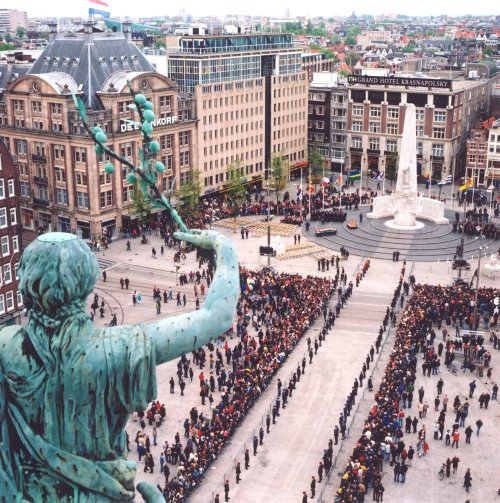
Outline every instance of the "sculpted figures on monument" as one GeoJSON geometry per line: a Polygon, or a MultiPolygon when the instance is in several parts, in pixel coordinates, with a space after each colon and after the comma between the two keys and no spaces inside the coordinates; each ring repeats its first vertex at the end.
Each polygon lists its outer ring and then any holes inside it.
{"type": "MultiPolygon", "coordinates": [[[[156,396],[156,366],[201,346],[228,329],[232,323],[239,291],[239,274],[236,254],[232,243],[214,231],[192,231],[192,233],[177,233],[177,237],[199,246],[215,250],[217,257],[216,273],[202,310],[132,326],[96,328],[87,314],[86,299],[93,290],[99,271],[95,256],[84,242],[72,234],[56,233],[42,235],[25,250],[20,265],[20,286],[28,312],[27,325],[5,327],[0,333],[0,502],[134,502],[135,463],[126,460],[127,453],[124,427],[131,411],[144,409],[156,396]]],[[[141,483],[137,487],[147,502],[164,502],[162,495],[151,484],[141,483]]]]}

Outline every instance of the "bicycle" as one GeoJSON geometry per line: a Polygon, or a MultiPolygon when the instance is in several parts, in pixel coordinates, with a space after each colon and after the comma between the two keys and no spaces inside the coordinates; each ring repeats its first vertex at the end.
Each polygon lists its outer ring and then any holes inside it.
{"type": "Polygon", "coordinates": [[[438,474],[438,477],[441,482],[444,479],[445,475],[445,465],[443,465],[440,470],[438,474]]]}

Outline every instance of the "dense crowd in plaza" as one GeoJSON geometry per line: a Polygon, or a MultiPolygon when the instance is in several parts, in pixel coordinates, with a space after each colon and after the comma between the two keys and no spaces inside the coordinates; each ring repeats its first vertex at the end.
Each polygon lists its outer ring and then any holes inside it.
{"type": "MultiPolygon", "coordinates": [[[[374,402],[359,439],[347,464],[336,498],[336,502],[363,502],[369,487],[373,487],[373,498],[377,501],[382,500],[384,489],[381,480],[383,462],[389,462],[394,468],[394,481],[403,483],[415,452],[412,446],[408,448],[403,439],[404,433],[417,433],[418,417],[408,422],[409,416],[404,420],[406,407],[410,407],[416,387],[418,357],[422,358],[430,373],[434,362],[438,361],[444,347],[438,348],[435,329],[443,323],[445,327],[458,326],[458,331],[478,325],[481,317],[490,320],[495,327],[498,321],[498,311],[493,302],[499,290],[481,289],[478,294],[479,316],[474,324],[472,303],[475,292],[467,287],[446,287],[427,285],[417,285],[398,324],[395,343],[380,386],[374,397],[374,402]]],[[[436,411],[442,406],[434,433],[434,439],[443,439],[447,409],[447,401],[439,399],[439,384],[438,380],[438,396],[435,403],[436,411]]],[[[447,446],[452,439],[458,449],[459,429],[465,422],[457,423],[464,406],[459,400],[454,405],[456,420],[449,429],[446,436],[447,446]]],[[[418,456],[426,455],[429,438],[424,426],[418,432],[416,447],[418,456]]],[[[425,417],[429,406],[424,399],[424,390],[422,386],[418,391],[418,408],[419,418],[425,417]]],[[[475,357],[477,362],[486,367],[490,364],[485,351],[481,351],[476,347],[475,357]]],[[[464,486],[469,491],[471,480],[469,471],[464,480],[464,486]]],[[[447,351],[457,350],[451,341],[447,346],[447,351]]],[[[449,329],[443,328],[443,333],[446,338],[449,329]]],[[[472,399],[474,384],[468,396],[472,399]]]]}
{"type": "MultiPolygon", "coordinates": [[[[210,400],[216,385],[222,393],[222,400],[217,404],[211,403],[212,417],[199,414],[194,407],[185,423],[185,443],[177,436],[171,444],[164,447],[165,463],[161,466],[165,475],[165,484],[161,489],[168,502],[182,501],[198,484],[209,466],[220,453],[234,432],[307,329],[320,314],[336,286],[336,280],[282,273],[278,274],[269,270],[253,271],[241,268],[241,297],[237,307],[238,319],[235,327],[238,343],[231,349],[226,341],[216,348],[209,344],[210,355],[207,360],[204,349],[192,354],[192,363],[200,365],[200,397],[210,400]],[[167,458],[174,465],[178,465],[172,478],[168,467],[167,458]],[[210,368],[205,377],[203,366],[208,361],[210,368]]],[[[138,435],[135,442],[144,446],[147,466],[148,456],[145,435],[138,435]]],[[[154,417],[160,404],[154,403],[149,416],[154,417]]]]}

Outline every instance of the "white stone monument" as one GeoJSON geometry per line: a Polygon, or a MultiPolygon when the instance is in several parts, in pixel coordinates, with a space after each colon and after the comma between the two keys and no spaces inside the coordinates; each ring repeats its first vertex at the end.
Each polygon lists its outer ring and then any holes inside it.
{"type": "Polygon", "coordinates": [[[424,224],[418,221],[418,218],[431,221],[438,224],[447,224],[449,220],[444,217],[444,203],[429,198],[425,198],[418,192],[417,181],[416,129],[416,121],[415,106],[407,103],[406,107],[404,125],[401,143],[396,190],[391,196],[381,196],[374,199],[372,212],[367,214],[368,218],[377,219],[391,217],[394,219],[386,222],[387,226],[395,229],[414,230],[421,228],[424,224]]]}

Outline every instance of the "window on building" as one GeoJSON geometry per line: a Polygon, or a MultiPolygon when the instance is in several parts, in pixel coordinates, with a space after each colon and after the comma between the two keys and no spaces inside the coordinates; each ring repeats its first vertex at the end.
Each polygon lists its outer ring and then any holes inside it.
{"type": "Polygon", "coordinates": [[[11,266],[10,262],[9,264],[5,264],[3,267],[3,273],[4,283],[8,283],[12,281],[11,266]]]}
{"type": "Polygon", "coordinates": [[[31,191],[29,182],[20,181],[20,193],[21,197],[31,197],[31,191]]]}
{"type": "Polygon", "coordinates": [[[52,151],[53,149],[53,155],[55,159],[59,160],[63,160],[65,156],[65,149],[63,145],[53,145],[52,151]]]}
{"type": "Polygon", "coordinates": [[[352,110],[354,112],[352,112],[354,116],[363,116],[363,106],[361,105],[353,105],[352,110]]]}
{"type": "Polygon", "coordinates": [[[417,125],[416,128],[416,136],[419,137],[423,137],[424,135],[424,126],[422,125],[417,125]]]}
{"type": "Polygon", "coordinates": [[[17,223],[17,212],[16,208],[12,208],[8,211],[10,211],[10,221],[11,225],[16,225],[17,223]]]}
{"type": "Polygon", "coordinates": [[[14,307],[13,291],[8,291],[6,294],[6,307],[7,311],[12,310],[14,307]]]}
{"type": "Polygon", "coordinates": [[[22,307],[24,303],[23,304],[23,299],[22,294],[18,289],[17,294],[17,302],[18,308],[22,307]]]}
{"type": "Polygon", "coordinates": [[[398,119],[399,117],[399,108],[395,107],[390,107],[388,108],[387,117],[390,119],[398,119]]]}
{"type": "Polygon", "coordinates": [[[10,253],[9,240],[9,236],[2,236],[1,239],[1,246],[2,256],[8,256],[10,253]]]}
{"type": "Polygon", "coordinates": [[[446,112],[444,111],[434,111],[434,122],[438,122],[443,123],[446,121],[446,112]]]}
{"type": "Polygon", "coordinates": [[[395,140],[387,140],[386,143],[386,151],[391,152],[396,152],[397,150],[397,141],[395,140]]]}
{"type": "Polygon", "coordinates": [[[184,147],[189,146],[190,142],[190,131],[179,132],[179,145],[180,147],[184,147]]]}
{"type": "Polygon", "coordinates": [[[5,311],[4,295],[2,294],[0,294],[0,313],[4,313],[5,311]]]}
{"type": "Polygon", "coordinates": [[[112,190],[108,190],[110,191],[101,191],[100,194],[100,207],[103,208],[108,207],[112,205],[112,190]]]}
{"type": "Polygon", "coordinates": [[[324,115],[325,111],[325,107],[323,106],[316,106],[315,109],[316,114],[319,115],[324,115]]]}
{"type": "MultiPolygon", "coordinates": [[[[12,238],[13,252],[19,252],[19,237],[17,236],[13,236],[12,238]]],[[[17,273],[16,276],[17,278],[17,273]]]]}
{"type": "Polygon", "coordinates": [[[41,113],[42,111],[42,102],[40,101],[33,101],[31,102],[32,108],[32,112],[35,113],[41,113]]]}
{"type": "Polygon", "coordinates": [[[361,149],[362,147],[362,138],[360,137],[352,137],[352,147],[357,149],[361,149]]]}
{"type": "Polygon", "coordinates": [[[86,172],[76,171],[75,170],[76,180],[76,184],[79,185],[87,186],[87,176],[86,172]]]}
{"type": "Polygon", "coordinates": [[[435,156],[440,157],[444,157],[444,144],[432,144],[432,155],[435,156]]]}
{"type": "Polygon", "coordinates": [[[16,150],[17,154],[22,156],[26,156],[27,154],[28,149],[27,148],[27,141],[25,140],[15,140],[16,150]]]}
{"type": "Polygon", "coordinates": [[[370,117],[374,118],[378,118],[381,117],[381,107],[375,106],[371,106],[370,109],[370,117]]]}
{"type": "Polygon", "coordinates": [[[8,193],[9,197],[11,197],[15,196],[15,180],[11,179],[9,180],[8,181],[8,193]]]}
{"type": "Polygon", "coordinates": [[[61,188],[57,188],[56,191],[57,200],[57,204],[67,206],[68,204],[68,191],[65,189],[61,188]]]}
{"type": "Polygon", "coordinates": [[[170,108],[171,106],[171,96],[160,96],[159,100],[160,108],[170,108]]]}
{"type": "Polygon", "coordinates": [[[23,112],[24,110],[24,101],[20,100],[13,100],[14,111],[17,112],[23,112]]]}
{"type": "Polygon", "coordinates": [[[51,103],[50,105],[51,109],[51,113],[54,115],[60,115],[62,111],[62,105],[59,103],[51,103]]]}
{"type": "Polygon", "coordinates": [[[1,178],[0,181],[0,199],[4,199],[5,197],[5,182],[3,178],[1,178]]]}
{"type": "Polygon", "coordinates": [[[372,133],[380,133],[380,123],[378,122],[370,122],[369,125],[369,132],[372,133]]]}
{"type": "Polygon", "coordinates": [[[74,148],[74,161],[78,163],[85,163],[87,159],[86,150],[87,149],[81,148],[74,148]]]}
{"type": "Polygon", "coordinates": [[[363,122],[361,121],[353,121],[352,126],[352,130],[356,132],[361,132],[363,129],[363,122]]]}
{"type": "Polygon", "coordinates": [[[58,182],[66,182],[66,172],[63,168],[57,167],[54,168],[54,170],[57,183],[58,182]]]}
{"type": "Polygon", "coordinates": [[[5,207],[1,208],[0,209],[0,228],[4,228],[7,227],[8,222],[7,221],[7,211],[5,207]]]}
{"type": "Polygon", "coordinates": [[[379,150],[380,146],[380,142],[379,138],[369,138],[369,149],[372,150],[379,150]]]}
{"type": "Polygon", "coordinates": [[[396,123],[388,123],[387,126],[387,134],[396,135],[398,134],[398,124],[396,123]]]}
{"type": "Polygon", "coordinates": [[[79,208],[89,209],[89,204],[88,193],[86,192],[77,191],[77,204],[79,208]]]}
{"type": "Polygon", "coordinates": [[[179,163],[181,167],[189,166],[189,152],[180,152],[179,157],[179,163]]]}
{"type": "Polygon", "coordinates": [[[445,137],[445,128],[438,127],[434,127],[433,130],[433,138],[438,139],[444,139],[445,137]]]}

